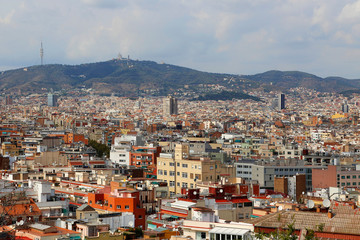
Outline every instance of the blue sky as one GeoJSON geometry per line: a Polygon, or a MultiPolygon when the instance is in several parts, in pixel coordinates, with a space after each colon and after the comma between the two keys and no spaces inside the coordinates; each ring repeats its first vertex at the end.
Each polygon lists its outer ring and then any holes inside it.
{"type": "Polygon", "coordinates": [[[360,78],[360,70],[358,62],[360,58],[360,0],[200,0],[63,0],[59,1],[39,0],[18,1],[0,0],[0,70],[40,64],[39,50],[41,40],[44,45],[44,63],[49,64],[55,63],[68,64],[75,64],[108,60],[114,58],[120,53],[125,56],[130,55],[131,59],[150,60],[183,66],[210,72],[222,72],[238,74],[253,74],[275,69],[280,70],[299,70],[322,76],[340,76],[350,78],[360,78]]]}

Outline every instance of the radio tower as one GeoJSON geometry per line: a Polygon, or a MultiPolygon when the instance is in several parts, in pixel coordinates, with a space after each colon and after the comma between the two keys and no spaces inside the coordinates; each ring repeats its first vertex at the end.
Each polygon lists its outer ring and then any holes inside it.
{"type": "Polygon", "coordinates": [[[40,55],[41,61],[41,65],[43,65],[43,58],[44,54],[43,45],[41,41],[40,55]]]}

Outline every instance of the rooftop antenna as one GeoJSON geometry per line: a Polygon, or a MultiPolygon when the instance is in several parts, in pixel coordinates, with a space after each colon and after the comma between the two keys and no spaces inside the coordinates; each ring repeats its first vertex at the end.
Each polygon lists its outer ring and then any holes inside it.
{"type": "Polygon", "coordinates": [[[44,54],[43,45],[41,41],[40,55],[41,61],[41,65],[43,65],[43,58],[44,54]]]}

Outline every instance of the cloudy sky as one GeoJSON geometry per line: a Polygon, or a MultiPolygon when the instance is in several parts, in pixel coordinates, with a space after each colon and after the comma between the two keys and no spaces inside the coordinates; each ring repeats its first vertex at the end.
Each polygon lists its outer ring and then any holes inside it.
{"type": "Polygon", "coordinates": [[[252,74],[274,69],[281,70],[298,70],[316,74],[322,77],[331,76],[340,76],[350,78],[360,78],[360,0],[175,0],[63,0],[59,1],[39,0],[0,0],[0,70],[40,64],[39,50],[41,40],[44,46],[44,61],[47,65],[51,63],[72,64],[110,60],[120,53],[133,59],[150,60],[183,66],[211,72],[222,72],[240,74],[252,74]]]}

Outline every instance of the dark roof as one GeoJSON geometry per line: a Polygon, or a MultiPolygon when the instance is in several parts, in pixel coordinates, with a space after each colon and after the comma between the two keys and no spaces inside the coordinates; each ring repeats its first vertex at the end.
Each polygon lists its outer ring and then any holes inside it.
{"type": "Polygon", "coordinates": [[[76,211],[95,211],[95,209],[87,204],[85,204],[81,205],[79,208],[78,207],[76,211]]]}

